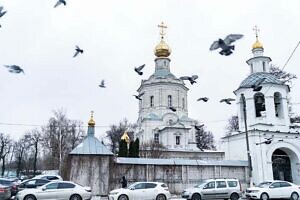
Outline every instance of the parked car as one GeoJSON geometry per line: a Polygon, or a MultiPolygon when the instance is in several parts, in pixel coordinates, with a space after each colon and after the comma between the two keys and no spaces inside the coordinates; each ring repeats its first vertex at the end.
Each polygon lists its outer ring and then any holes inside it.
{"type": "Polygon", "coordinates": [[[43,179],[52,180],[50,181],[54,180],[63,181],[62,177],[58,175],[38,175],[32,178],[33,179],[43,179]]]}
{"type": "Polygon", "coordinates": [[[186,199],[193,200],[218,199],[225,199],[238,200],[240,197],[242,193],[242,189],[240,184],[238,180],[236,179],[208,179],[203,181],[197,185],[191,188],[188,188],[183,191],[181,196],[186,199]]]}
{"type": "Polygon", "coordinates": [[[91,188],[89,187],[84,187],[72,182],[64,181],[54,181],[46,184],[40,187],[31,189],[26,189],[19,192],[17,194],[15,199],[18,200],[90,200],[92,197],[91,192],[91,188]]]}
{"type": "Polygon", "coordinates": [[[50,180],[44,179],[28,179],[30,180],[26,180],[20,183],[20,185],[18,187],[18,191],[19,191],[30,188],[36,188],[44,185],[50,182],[50,180]]]}
{"type": "Polygon", "coordinates": [[[292,183],[285,181],[268,181],[266,182],[260,183],[257,187],[253,187],[246,189],[246,197],[249,199],[260,199],[265,200],[278,198],[276,199],[285,199],[298,200],[300,192],[300,186],[298,186],[292,183]]]}
{"type": "Polygon", "coordinates": [[[136,182],[131,185],[127,188],[116,189],[109,192],[109,200],[150,200],[154,199],[159,200],[166,200],[171,198],[171,195],[168,188],[166,184],[159,182],[136,182]]]}
{"type": "Polygon", "coordinates": [[[11,196],[15,196],[18,191],[18,183],[13,180],[6,178],[0,178],[0,184],[5,186],[9,186],[11,191],[11,196]]]}
{"type": "Polygon", "coordinates": [[[5,200],[10,199],[11,195],[11,188],[9,186],[1,185],[0,183],[0,198],[1,200],[5,200]]]}

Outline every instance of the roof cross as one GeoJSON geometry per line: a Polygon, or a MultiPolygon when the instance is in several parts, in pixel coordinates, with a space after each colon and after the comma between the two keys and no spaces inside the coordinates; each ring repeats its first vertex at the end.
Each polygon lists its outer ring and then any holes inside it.
{"type": "Polygon", "coordinates": [[[254,33],[255,31],[256,38],[258,38],[258,34],[260,31],[260,30],[256,24],[253,29],[254,33]]]}
{"type": "Polygon", "coordinates": [[[164,23],[165,22],[161,22],[161,24],[157,26],[162,29],[160,31],[161,39],[163,39],[165,34],[164,29],[168,28],[167,27],[164,23]]]}

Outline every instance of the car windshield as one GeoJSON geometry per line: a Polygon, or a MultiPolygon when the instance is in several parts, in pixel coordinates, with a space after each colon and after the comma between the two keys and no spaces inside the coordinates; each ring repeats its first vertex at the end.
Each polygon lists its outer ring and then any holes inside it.
{"type": "Polygon", "coordinates": [[[263,188],[267,187],[273,182],[263,182],[259,184],[258,187],[263,188]]]}
{"type": "Polygon", "coordinates": [[[205,181],[202,181],[198,184],[194,186],[194,188],[198,188],[202,187],[206,182],[207,184],[207,180],[203,180],[205,181]]]}
{"type": "Polygon", "coordinates": [[[134,188],[137,183],[134,183],[130,185],[126,188],[130,189],[134,188]]]}

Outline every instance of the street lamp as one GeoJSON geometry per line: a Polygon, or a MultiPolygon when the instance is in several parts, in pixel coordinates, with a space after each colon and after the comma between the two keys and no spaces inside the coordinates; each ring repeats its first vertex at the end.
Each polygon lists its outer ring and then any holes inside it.
{"type": "Polygon", "coordinates": [[[245,128],[246,140],[247,154],[248,160],[249,174],[250,186],[251,188],[253,184],[252,179],[252,164],[250,152],[249,143],[248,133],[247,124],[247,119],[246,106],[246,102],[244,94],[241,94],[241,98],[243,106],[244,123],[245,128]]]}

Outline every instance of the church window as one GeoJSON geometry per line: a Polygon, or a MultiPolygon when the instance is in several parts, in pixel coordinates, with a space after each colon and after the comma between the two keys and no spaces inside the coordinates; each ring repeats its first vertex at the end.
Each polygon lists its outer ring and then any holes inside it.
{"type": "Polygon", "coordinates": [[[180,136],[176,136],[176,145],[180,145],[180,136]]]}
{"type": "Polygon", "coordinates": [[[184,110],[185,108],[185,98],[182,98],[182,106],[184,110]]]}
{"type": "Polygon", "coordinates": [[[150,96],[150,107],[154,107],[154,96],[150,96]]]}
{"type": "Polygon", "coordinates": [[[168,107],[172,107],[172,96],[170,95],[168,95],[168,107]]]}
{"type": "Polygon", "coordinates": [[[154,141],[157,145],[159,142],[159,133],[155,133],[154,136],[154,141]]]}
{"type": "Polygon", "coordinates": [[[265,73],[266,69],[266,64],[264,60],[263,62],[263,70],[265,73]]]}
{"type": "Polygon", "coordinates": [[[265,99],[263,94],[261,93],[257,93],[254,95],[255,109],[256,113],[256,117],[262,117],[262,112],[266,111],[265,104],[265,99]]]}
{"type": "Polygon", "coordinates": [[[282,117],[282,97],[280,93],[279,92],[275,92],[274,94],[274,98],[275,112],[275,116],[278,117],[282,117]]]}
{"type": "Polygon", "coordinates": [[[251,63],[251,73],[253,73],[253,63],[251,63]]]}

